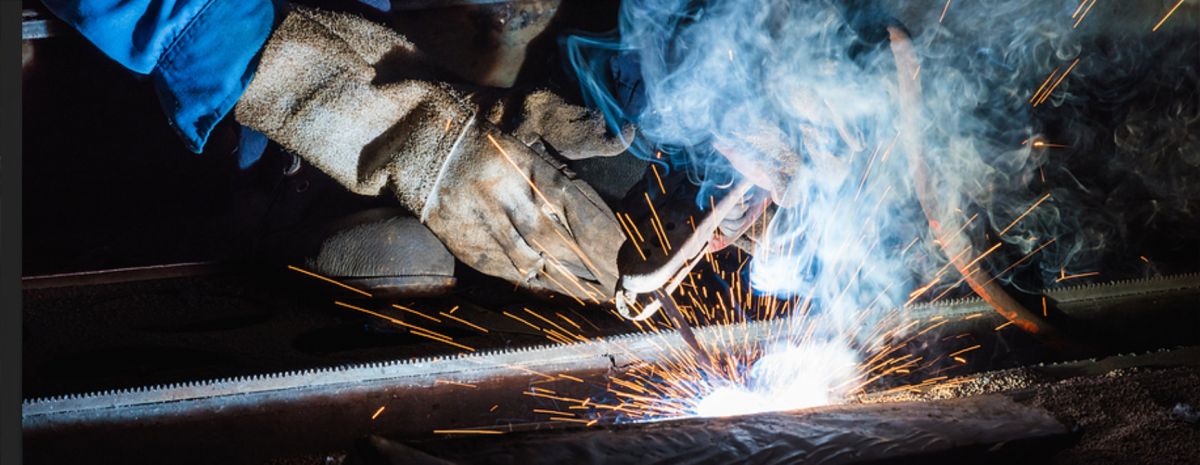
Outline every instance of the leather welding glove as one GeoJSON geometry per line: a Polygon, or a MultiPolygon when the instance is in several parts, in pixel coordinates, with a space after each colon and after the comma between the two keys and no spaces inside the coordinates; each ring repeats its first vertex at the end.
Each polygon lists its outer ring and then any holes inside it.
{"type": "Polygon", "coordinates": [[[613,214],[590,186],[569,176],[549,155],[533,150],[526,141],[570,157],[614,155],[625,149],[620,142],[606,139],[602,119],[545,94],[528,97],[514,135],[500,132],[464,93],[434,79],[420,52],[406,39],[390,29],[355,16],[295,7],[283,20],[266,44],[256,73],[236,107],[237,121],[261,132],[325,172],[357,194],[378,195],[388,190],[432,231],[459,260],[480,271],[531,289],[558,292],[584,300],[605,301],[612,296],[617,278],[616,255],[624,236],[613,214]]]}
{"type": "Polygon", "coordinates": [[[527,145],[535,146],[538,142],[543,141],[554,149],[557,155],[570,160],[578,160],[602,156],[613,156],[624,152],[628,147],[624,141],[631,141],[634,135],[631,127],[626,127],[621,137],[609,137],[605,121],[596,111],[567,103],[559,96],[549,91],[537,91],[527,94],[509,95],[493,104],[486,117],[488,121],[502,128],[512,127],[511,134],[527,145]]]}

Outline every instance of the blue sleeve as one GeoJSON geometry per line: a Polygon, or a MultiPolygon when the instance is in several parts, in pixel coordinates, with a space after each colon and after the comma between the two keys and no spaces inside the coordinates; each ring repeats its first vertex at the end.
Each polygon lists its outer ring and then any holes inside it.
{"type": "Polygon", "coordinates": [[[70,24],[108,56],[133,71],[151,77],[170,121],[192,151],[199,153],[214,126],[231,110],[245,89],[257,65],[257,58],[280,14],[273,0],[44,0],[45,4],[64,21],[70,24]]]}

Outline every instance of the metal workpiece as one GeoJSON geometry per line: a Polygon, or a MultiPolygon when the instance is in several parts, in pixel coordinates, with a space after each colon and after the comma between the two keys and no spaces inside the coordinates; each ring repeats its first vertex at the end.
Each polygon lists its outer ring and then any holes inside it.
{"type": "MultiPolygon", "coordinates": [[[[1066,315],[1074,317],[1085,317],[1090,312],[1110,312],[1122,310],[1135,311],[1146,311],[1145,305],[1159,307],[1166,305],[1190,305],[1193,309],[1200,305],[1200,273],[1186,274],[1067,286],[1046,289],[1041,294],[1047,298],[1047,302],[1066,315]]],[[[915,317],[927,317],[938,315],[948,318],[968,316],[991,307],[981,306],[981,298],[972,297],[912,305],[909,314],[915,317]]]]}
{"type": "MultiPolygon", "coordinates": [[[[165,457],[194,456],[197,461],[238,460],[343,449],[367,434],[386,434],[395,437],[428,437],[436,429],[479,428],[508,432],[564,426],[531,420],[530,408],[565,408],[569,403],[532,395],[538,388],[553,391],[556,397],[585,398],[602,393],[609,377],[634,364],[666,361],[687,344],[675,330],[610,337],[571,344],[509,349],[459,355],[352,365],[32,399],[24,401],[22,418],[28,459],[39,464],[79,456],[80,451],[123,458],[135,453],[149,461],[165,457]],[[127,438],[141,438],[133,445],[127,438]]],[[[1145,340],[1141,350],[1171,345],[1171,337],[1194,337],[1200,327],[1195,310],[1200,301],[1200,274],[1053,289],[1045,293],[1071,321],[1114,321],[1119,327],[1090,326],[1091,330],[1145,340]],[[1124,319],[1108,317],[1126,312],[1137,313],[1142,326],[1129,326],[1124,319]],[[1174,336],[1164,335],[1163,328],[1174,328],[1174,336]]],[[[908,307],[909,319],[952,319],[941,331],[965,331],[991,339],[996,323],[1004,321],[980,298],[908,307]]],[[[694,328],[695,337],[727,351],[720,341],[731,340],[761,344],[780,337],[791,320],[773,320],[694,328]]],[[[936,340],[937,332],[925,335],[936,340]]]]}
{"type": "MultiPolygon", "coordinates": [[[[529,420],[529,405],[554,405],[554,401],[530,396],[531,388],[550,389],[559,396],[587,397],[603,390],[607,374],[633,363],[651,361],[668,356],[663,347],[680,347],[684,343],[673,333],[621,336],[570,345],[558,345],[453,356],[367,364],[137,388],[30,400],[23,405],[23,425],[28,459],[34,463],[58,463],[81,455],[128,458],[150,462],[181,457],[201,462],[238,460],[249,462],[282,453],[312,453],[349,447],[355,439],[370,434],[388,434],[409,437],[429,436],[434,429],[489,428],[505,432],[552,427],[529,420]],[[124,438],[140,437],[135,445],[124,438]]],[[[763,337],[765,326],[754,324],[741,327],[751,337],[763,337]]],[[[698,334],[713,339],[718,328],[701,328],[698,334]]]]}
{"type": "MultiPolygon", "coordinates": [[[[1195,343],[1200,330],[1200,274],[1189,274],[1051,288],[1039,294],[1021,295],[1023,299],[1077,344],[1063,348],[1041,346],[1031,334],[1027,350],[1056,355],[1061,358],[1089,357],[1126,351],[1154,349],[1195,343]]],[[[914,306],[906,313],[910,319],[945,318],[948,322],[937,332],[945,334],[998,332],[1013,325],[982,299],[974,297],[914,306]]]]}
{"type": "MultiPolygon", "coordinates": [[[[678,347],[683,343],[675,331],[659,333],[623,335],[567,345],[551,345],[448,356],[354,365],[144,387],[28,400],[24,403],[23,421],[27,434],[64,425],[97,422],[109,423],[142,418],[144,412],[127,409],[151,408],[153,412],[178,415],[237,405],[254,405],[262,401],[294,402],[327,395],[332,392],[349,393],[374,390],[397,392],[410,389],[423,390],[442,385],[470,384],[482,389],[494,383],[518,386],[552,378],[561,373],[603,373],[637,362],[655,361],[667,355],[665,348],[678,347]]],[[[735,326],[739,336],[762,338],[772,333],[769,326],[779,322],[753,322],[735,326]]],[[[716,333],[730,328],[707,327],[695,329],[698,337],[719,341],[716,333]]],[[[423,427],[412,432],[426,433],[429,429],[423,427]]],[[[491,402],[500,398],[486,398],[491,402]]]]}
{"type": "Polygon", "coordinates": [[[899,402],[872,404],[851,404],[735,417],[691,419],[561,434],[539,432],[505,437],[455,439],[438,443],[416,443],[412,445],[453,463],[536,464],[578,463],[592,458],[592,463],[623,464],[669,463],[714,464],[744,463],[769,464],[972,463],[985,456],[996,460],[1029,455],[1032,450],[1055,447],[1066,439],[1070,430],[1044,409],[1023,405],[1001,394],[927,402],[899,402]]]}
{"type": "Polygon", "coordinates": [[[1063,311],[1081,313],[1090,309],[1094,310],[1114,308],[1128,308],[1135,312],[1134,304],[1152,304],[1179,299],[1200,306],[1200,273],[1132,280],[1127,280],[1110,283],[1081,285],[1050,289],[1046,293],[1063,311]]]}

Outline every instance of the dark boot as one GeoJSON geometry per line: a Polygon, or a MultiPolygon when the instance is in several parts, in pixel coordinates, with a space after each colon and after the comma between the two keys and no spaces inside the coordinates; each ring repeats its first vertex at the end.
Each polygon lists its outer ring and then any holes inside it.
{"type": "Polygon", "coordinates": [[[305,255],[304,261],[307,269],[371,293],[374,297],[426,296],[442,294],[452,289],[456,281],[454,277],[454,258],[433,233],[412,216],[398,209],[377,208],[349,215],[319,229],[305,255]]]}
{"type": "Polygon", "coordinates": [[[454,285],[454,258],[437,238],[411,214],[397,207],[387,206],[386,200],[355,195],[347,191],[318,170],[272,144],[257,164],[243,173],[246,195],[242,202],[243,224],[252,225],[249,255],[258,262],[276,266],[295,265],[365,291],[379,298],[427,296],[448,292],[454,285]]]}

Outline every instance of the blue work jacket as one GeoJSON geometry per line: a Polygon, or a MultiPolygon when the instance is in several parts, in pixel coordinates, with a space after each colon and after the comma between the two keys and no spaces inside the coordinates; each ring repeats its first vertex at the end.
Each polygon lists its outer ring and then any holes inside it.
{"type": "Polygon", "coordinates": [[[276,0],[43,0],[50,10],[75,28],[105,54],[134,72],[149,76],[155,86],[166,114],[191,151],[199,153],[213,128],[234,106],[254,74],[259,54],[277,21],[282,18],[284,5],[276,0]]]}

